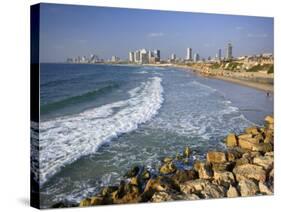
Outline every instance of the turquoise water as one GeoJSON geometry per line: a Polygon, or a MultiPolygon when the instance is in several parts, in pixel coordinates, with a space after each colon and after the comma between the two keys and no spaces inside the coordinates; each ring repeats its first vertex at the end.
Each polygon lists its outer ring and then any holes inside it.
{"type": "Polygon", "coordinates": [[[101,186],[117,184],[127,169],[134,165],[147,165],[152,171],[159,166],[159,159],[165,156],[170,156],[182,151],[184,146],[189,146],[193,151],[193,157],[188,165],[178,164],[180,168],[188,169],[193,160],[204,158],[207,151],[211,149],[224,149],[223,138],[230,132],[240,132],[246,127],[255,124],[262,125],[264,116],[273,112],[273,98],[267,96],[264,92],[218,80],[202,78],[194,75],[190,72],[172,68],[147,67],[143,66],[124,66],[68,64],[42,64],[40,68],[41,73],[40,100],[41,117],[40,130],[40,171],[41,201],[42,207],[49,207],[55,203],[65,200],[75,202],[98,191],[101,186]]]}

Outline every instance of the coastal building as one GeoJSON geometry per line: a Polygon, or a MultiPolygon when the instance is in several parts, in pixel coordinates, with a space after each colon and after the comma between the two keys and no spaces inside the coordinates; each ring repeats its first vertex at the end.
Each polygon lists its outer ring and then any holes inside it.
{"type": "Polygon", "coordinates": [[[154,54],[155,60],[156,62],[160,62],[160,50],[156,49],[155,51],[154,49],[154,54]]]}
{"type": "Polygon", "coordinates": [[[175,61],[176,59],[176,54],[172,53],[171,56],[171,60],[175,61]]]}
{"type": "Polygon", "coordinates": [[[232,52],[233,48],[231,43],[228,43],[227,48],[226,54],[226,58],[227,60],[231,60],[233,57],[232,52]]]}
{"type": "Polygon", "coordinates": [[[134,63],[135,61],[135,53],[133,52],[129,52],[129,61],[130,63],[134,63]]]}
{"type": "Polygon", "coordinates": [[[200,58],[198,53],[195,53],[194,56],[193,60],[194,62],[198,62],[200,58]]]}
{"type": "Polygon", "coordinates": [[[186,59],[189,61],[193,60],[192,59],[192,48],[187,48],[187,55],[186,59]]]}
{"type": "Polygon", "coordinates": [[[120,58],[116,56],[112,56],[111,61],[112,62],[119,62],[120,58]]]}
{"type": "Polygon", "coordinates": [[[153,58],[151,57],[155,57],[154,56],[153,52],[149,50],[148,53],[148,59],[149,61],[153,58]]]}
{"type": "Polygon", "coordinates": [[[134,57],[135,57],[134,61],[137,63],[140,63],[140,50],[136,50],[138,51],[135,51],[134,57]]]}
{"type": "Polygon", "coordinates": [[[145,64],[149,63],[148,52],[146,49],[141,49],[140,52],[140,62],[141,64],[145,64]]]}
{"type": "Polygon", "coordinates": [[[217,55],[217,60],[219,60],[220,62],[222,55],[222,51],[219,47],[217,55]]]}

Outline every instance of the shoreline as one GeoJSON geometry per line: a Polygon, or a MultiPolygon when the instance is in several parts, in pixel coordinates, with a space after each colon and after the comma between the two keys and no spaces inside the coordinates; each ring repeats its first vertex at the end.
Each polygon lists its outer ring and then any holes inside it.
{"type": "Polygon", "coordinates": [[[111,185],[103,187],[99,192],[82,200],[77,204],[66,202],[60,202],[52,206],[53,208],[72,207],[83,207],[101,205],[126,204],[149,202],[161,202],[181,200],[191,200],[210,199],[270,195],[274,195],[274,121],[273,116],[265,116],[265,123],[263,127],[254,126],[246,128],[243,133],[237,135],[233,133],[229,133],[223,141],[227,149],[223,151],[211,150],[206,151],[206,160],[195,160],[192,165],[192,168],[186,169],[175,166],[180,161],[188,162],[192,157],[192,151],[194,151],[185,145],[181,154],[177,154],[173,156],[169,155],[162,159],[160,167],[156,169],[158,173],[151,173],[145,165],[135,166],[126,172],[118,185],[111,185]]]}
{"type": "Polygon", "coordinates": [[[150,66],[161,67],[165,68],[166,67],[173,67],[178,68],[184,71],[187,71],[192,72],[202,77],[220,80],[222,80],[236,84],[252,88],[269,93],[273,94],[274,92],[274,85],[269,83],[264,83],[251,80],[251,78],[245,79],[239,79],[238,77],[222,76],[225,71],[220,71],[220,74],[208,73],[205,72],[204,69],[195,68],[184,65],[170,64],[148,64],[145,66],[150,66]]]}
{"type": "Polygon", "coordinates": [[[274,85],[269,83],[264,83],[253,81],[252,82],[249,78],[248,80],[242,79],[226,76],[217,75],[213,74],[206,74],[203,69],[196,69],[191,67],[178,65],[172,65],[172,67],[175,67],[180,68],[185,70],[183,71],[191,71],[201,76],[202,77],[220,80],[222,80],[236,84],[252,88],[263,91],[269,93],[273,94],[274,92],[274,85]]]}

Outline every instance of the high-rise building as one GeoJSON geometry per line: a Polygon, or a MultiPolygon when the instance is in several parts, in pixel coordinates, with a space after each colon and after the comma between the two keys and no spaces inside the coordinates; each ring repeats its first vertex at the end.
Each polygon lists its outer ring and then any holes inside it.
{"type": "Polygon", "coordinates": [[[222,52],[220,48],[219,47],[217,55],[217,59],[220,61],[222,56],[222,52]]]}
{"type": "Polygon", "coordinates": [[[135,56],[134,52],[129,52],[129,62],[133,63],[134,61],[135,63],[135,56]]]}
{"type": "Polygon", "coordinates": [[[146,49],[141,49],[140,52],[140,63],[145,64],[149,63],[148,57],[148,53],[146,49]]]}
{"type": "Polygon", "coordinates": [[[171,56],[171,60],[175,61],[176,59],[176,54],[172,53],[171,56]]]}
{"type": "Polygon", "coordinates": [[[154,53],[155,61],[160,62],[160,58],[161,60],[160,55],[160,50],[156,50],[158,49],[154,50],[154,53]]]}
{"type": "Polygon", "coordinates": [[[192,60],[192,48],[187,48],[187,55],[186,59],[190,61],[192,60]]]}
{"type": "Polygon", "coordinates": [[[233,48],[230,42],[229,44],[228,42],[226,54],[226,59],[230,60],[231,58],[232,60],[233,55],[232,54],[232,50],[233,48]]]}
{"type": "Polygon", "coordinates": [[[135,51],[135,55],[134,53],[135,59],[133,60],[137,63],[140,63],[140,50],[135,51]]]}
{"type": "Polygon", "coordinates": [[[194,63],[195,62],[199,61],[200,58],[198,53],[195,53],[194,56],[193,61],[194,59],[194,63]]]}

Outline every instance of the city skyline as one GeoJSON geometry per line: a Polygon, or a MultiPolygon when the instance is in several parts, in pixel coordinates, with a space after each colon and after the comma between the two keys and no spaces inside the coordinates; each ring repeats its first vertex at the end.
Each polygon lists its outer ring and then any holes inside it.
{"type": "Polygon", "coordinates": [[[234,57],[245,55],[250,55],[264,53],[273,53],[273,18],[264,17],[242,16],[179,12],[148,10],[112,8],[85,6],[59,5],[41,4],[41,18],[40,61],[43,62],[63,62],[67,58],[76,57],[80,55],[88,55],[95,54],[102,58],[107,59],[115,55],[123,59],[128,59],[128,52],[143,48],[148,49],[161,49],[161,58],[167,58],[173,53],[179,57],[186,58],[186,54],[187,48],[192,48],[193,53],[199,53],[200,57],[206,58],[210,56],[214,58],[220,48],[222,56],[226,56],[226,44],[231,43],[234,47],[234,57]]]}

